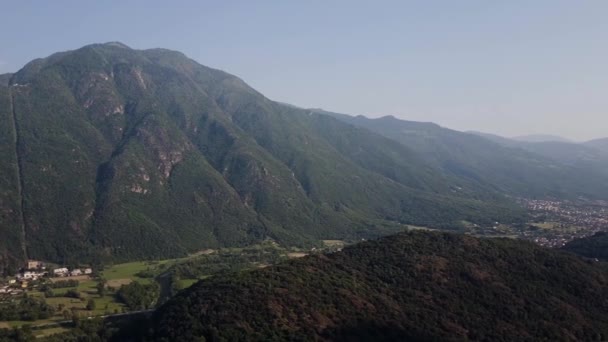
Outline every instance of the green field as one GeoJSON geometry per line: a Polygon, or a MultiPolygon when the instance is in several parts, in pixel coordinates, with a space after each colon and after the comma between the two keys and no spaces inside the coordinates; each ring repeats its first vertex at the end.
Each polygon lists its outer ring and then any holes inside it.
{"type": "Polygon", "coordinates": [[[179,284],[180,288],[184,289],[189,287],[198,282],[201,279],[181,279],[180,281],[179,279],[179,284]]]}
{"type": "Polygon", "coordinates": [[[553,229],[559,224],[555,222],[540,222],[538,223],[533,223],[530,225],[543,229],[553,229]]]}

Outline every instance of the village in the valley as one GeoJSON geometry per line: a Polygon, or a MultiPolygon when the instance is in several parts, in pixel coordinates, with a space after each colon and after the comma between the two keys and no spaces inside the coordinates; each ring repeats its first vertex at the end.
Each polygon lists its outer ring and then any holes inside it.
{"type": "Polygon", "coordinates": [[[75,280],[79,281],[89,279],[93,273],[93,269],[89,267],[68,269],[67,267],[59,267],[55,268],[41,261],[35,260],[28,260],[21,271],[14,276],[10,277],[4,279],[0,278],[0,296],[5,295],[18,295],[29,289],[35,289],[41,280],[55,281],[60,280],[75,280]]]}
{"type": "Polygon", "coordinates": [[[518,237],[533,241],[539,245],[547,247],[558,248],[575,239],[590,236],[601,231],[608,231],[608,201],[592,201],[580,199],[576,201],[539,200],[526,199],[520,201],[529,211],[532,219],[530,224],[525,229],[518,232],[518,237]]]}

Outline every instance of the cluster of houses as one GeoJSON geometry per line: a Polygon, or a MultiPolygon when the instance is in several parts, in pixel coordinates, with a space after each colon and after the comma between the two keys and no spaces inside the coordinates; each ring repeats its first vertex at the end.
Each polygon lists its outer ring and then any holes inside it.
{"type": "Polygon", "coordinates": [[[93,273],[93,270],[90,268],[85,268],[81,269],[77,268],[70,271],[69,269],[64,267],[65,268],[58,268],[53,270],[53,276],[56,277],[81,276],[79,275],[89,275],[93,273]]]}
{"type": "Polygon", "coordinates": [[[9,279],[8,284],[0,285],[0,294],[9,294],[14,295],[18,294],[22,292],[22,290],[18,288],[14,288],[17,281],[14,279],[9,279]]]}
{"type": "Polygon", "coordinates": [[[77,268],[70,270],[65,267],[52,269],[52,272],[47,271],[46,266],[43,262],[35,260],[29,260],[23,270],[12,279],[8,279],[6,283],[0,285],[0,294],[13,294],[20,293],[20,288],[24,289],[28,287],[29,282],[34,281],[46,276],[57,277],[65,277],[85,275],[91,275],[93,272],[92,268],[77,268]]]}

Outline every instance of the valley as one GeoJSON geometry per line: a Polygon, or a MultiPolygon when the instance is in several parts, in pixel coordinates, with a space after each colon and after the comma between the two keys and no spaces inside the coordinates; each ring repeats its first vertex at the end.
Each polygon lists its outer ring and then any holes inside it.
{"type": "Polygon", "coordinates": [[[0,337],[24,334],[23,342],[38,337],[46,341],[73,340],[131,341],[256,340],[349,340],[353,337],[426,340],[497,340],[507,335],[519,339],[602,339],[608,335],[607,302],[596,299],[607,297],[605,251],[608,222],[608,160],[603,139],[585,143],[536,141],[547,137],[529,136],[517,139],[452,130],[433,123],[402,120],[390,115],[374,119],[294,106],[269,99],[236,76],[200,64],[180,52],[163,49],[138,50],[117,42],[89,45],[31,61],[14,74],[0,75],[0,273],[0,337]]]}
{"type": "MultiPolygon", "coordinates": [[[[36,336],[43,336],[58,332],[58,327],[67,332],[73,327],[73,321],[98,317],[120,317],[128,313],[139,313],[156,307],[169,299],[179,291],[188,287],[200,280],[219,275],[267,267],[283,261],[311,254],[332,252],[341,250],[347,242],[336,240],[328,240],[318,247],[305,250],[297,247],[285,248],[271,241],[240,248],[207,249],[182,258],[132,262],[113,265],[100,266],[89,275],[69,275],[61,277],[41,276],[35,280],[9,277],[0,280],[0,310],[6,314],[15,311],[15,319],[19,315],[16,311],[24,311],[30,305],[23,302],[24,298],[35,301],[36,309],[39,305],[48,306],[47,314],[32,316],[27,320],[19,319],[3,320],[0,314],[0,328],[22,328],[26,326],[34,330],[36,336]],[[135,283],[150,287],[146,290],[156,293],[152,301],[131,306],[121,299],[120,292],[122,288],[135,283]]],[[[42,274],[46,270],[36,271],[29,272],[42,274]]],[[[48,264],[49,271],[56,267],[48,264]]]]}
{"type": "MultiPolygon", "coordinates": [[[[139,313],[159,306],[170,299],[180,291],[188,288],[200,280],[264,268],[292,259],[310,255],[338,252],[357,241],[325,240],[318,246],[304,249],[300,247],[283,247],[271,240],[257,244],[235,248],[206,249],[182,258],[131,262],[101,267],[93,275],[71,276],[60,278],[42,278],[38,281],[29,282],[24,289],[19,281],[7,289],[20,289],[16,292],[2,295],[0,305],[6,305],[20,300],[24,296],[42,301],[52,307],[54,313],[49,317],[27,321],[20,320],[0,322],[5,327],[19,328],[26,326],[33,328],[37,336],[45,336],[53,333],[71,331],[75,319],[99,317],[109,318],[127,313],[139,313]],[[122,287],[134,283],[152,287],[147,290],[156,293],[154,300],[142,306],[130,306],[120,299],[119,292],[122,287]]],[[[519,203],[530,211],[530,221],[526,224],[513,224],[496,222],[486,226],[464,222],[464,233],[483,238],[497,238],[506,237],[531,241],[540,246],[551,248],[558,248],[575,239],[593,235],[599,231],[608,231],[608,207],[605,201],[567,201],[519,199],[519,203]]],[[[428,227],[404,226],[403,231],[433,231],[428,227]]]]}
{"type": "Polygon", "coordinates": [[[529,213],[529,221],[524,224],[513,224],[506,222],[495,222],[491,225],[481,226],[474,224],[466,223],[465,233],[481,237],[507,237],[531,241],[541,246],[551,248],[560,248],[569,242],[573,240],[590,236],[598,232],[608,231],[608,202],[601,200],[562,200],[554,199],[542,200],[521,198],[517,200],[529,213]]]}

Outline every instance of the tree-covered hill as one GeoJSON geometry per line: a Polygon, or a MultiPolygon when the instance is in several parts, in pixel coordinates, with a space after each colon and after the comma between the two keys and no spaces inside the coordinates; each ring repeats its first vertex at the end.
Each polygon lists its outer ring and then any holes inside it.
{"type": "Polygon", "coordinates": [[[596,258],[601,260],[608,261],[608,232],[599,232],[591,236],[587,237],[573,240],[566,244],[562,249],[590,258],[596,258]]]}
{"type": "Polygon", "coordinates": [[[151,324],[154,340],[170,341],[219,340],[279,341],[290,340],[382,341],[425,340],[547,341],[568,340],[600,341],[608,339],[608,270],[600,263],[587,262],[576,256],[562,251],[545,249],[529,243],[510,239],[481,239],[449,233],[410,232],[354,245],[334,254],[312,256],[263,269],[204,280],[180,293],[157,311],[151,324]]]}
{"type": "Polygon", "coordinates": [[[0,268],[27,257],[62,263],[73,263],[107,259],[143,259],[175,256],[210,247],[243,245],[268,238],[290,245],[310,245],[319,239],[355,239],[395,232],[407,223],[438,228],[455,228],[463,220],[475,222],[512,222],[522,218],[522,211],[487,185],[471,186],[468,181],[444,173],[409,148],[373,132],[344,123],[331,117],[271,101],[234,76],[199,64],[180,53],[163,49],[135,50],[118,43],[92,45],[32,61],[9,78],[8,87],[0,87],[0,156],[3,160],[0,182],[0,268]]]}

